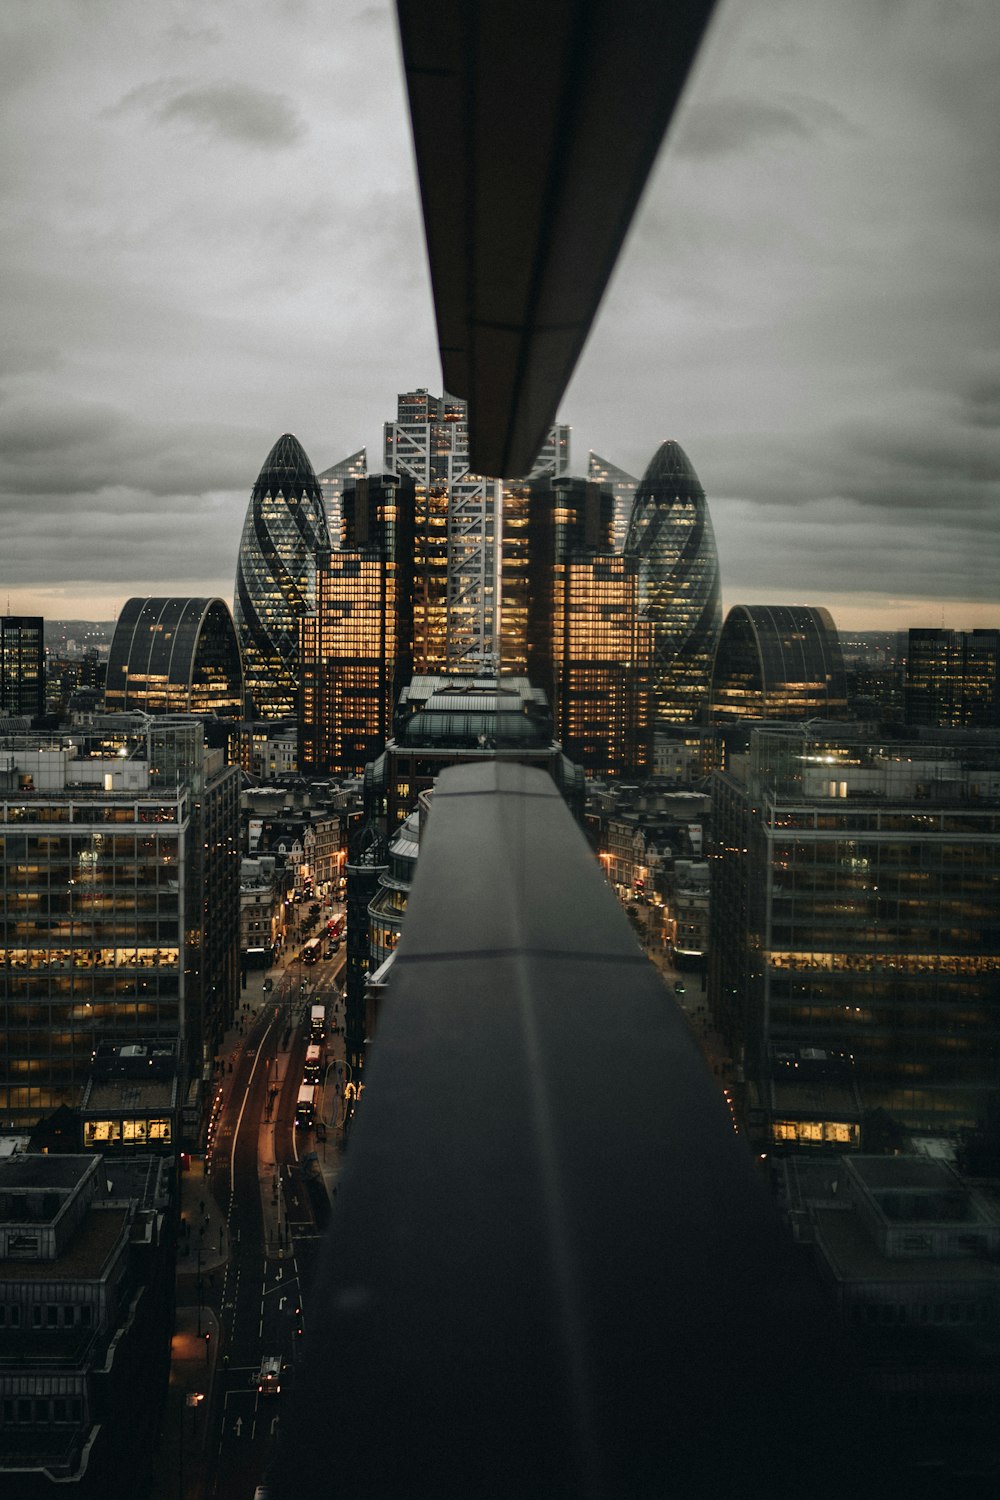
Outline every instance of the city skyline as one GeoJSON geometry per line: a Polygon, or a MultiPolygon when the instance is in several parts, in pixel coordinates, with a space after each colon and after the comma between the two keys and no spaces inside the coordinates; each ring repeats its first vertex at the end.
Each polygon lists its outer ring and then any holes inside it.
{"type": "MultiPolygon", "coordinates": [[[[56,0],[2,19],[6,62],[5,343],[10,353],[0,422],[5,548],[0,587],[12,613],[111,620],[130,594],[228,596],[246,501],[263,453],[284,430],[296,433],[318,473],[364,444],[376,454],[383,415],[399,390],[441,387],[393,16],[388,6],[345,6],[334,21],[309,4],[284,5],[238,29],[224,5],[207,25],[193,4],[145,13],[112,0],[82,13],[56,0]]],[[[571,472],[585,474],[589,448],[638,475],[665,438],[682,443],[705,486],[718,542],[724,602],[826,605],[841,630],[1000,624],[993,566],[998,488],[997,321],[992,246],[997,220],[993,89],[1000,33],[989,5],[883,7],[751,0],[722,6],[559,417],[573,426],[571,472]]]]}

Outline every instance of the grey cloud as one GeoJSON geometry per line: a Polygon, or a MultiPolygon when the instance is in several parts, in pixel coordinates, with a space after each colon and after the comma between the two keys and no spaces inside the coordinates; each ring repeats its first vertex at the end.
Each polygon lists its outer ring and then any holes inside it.
{"type": "Polygon", "coordinates": [[[678,156],[699,159],[746,151],[761,143],[790,138],[808,139],[821,128],[833,126],[853,134],[857,133],[840,112],[819,100],[787,99],[762,100],[736,97],[725,97],[693,104],[685,111],[670,147],[678,156]]]}
{"type": "Polygon", "coordinates": [[[292,145],[304,134],[304,125],[291,102],[284,96],[237,82],[222,82],[186,89],[174,95],[159,106],[156,116],[162,121],[185,120],[204,127],[221,138],[264,149],[286,148],[292,145]]]}
{"type": "Polygon", "coordinates": [[[193,423],[143,423],[112,407],[71,403],[61,406],[51,399],[42,406],[0,409],[0,494],[11,498],[77,496],[89,504],[99,494],[133,486],[154,495],[167,495],[189,489],[195,492],[250,488],[267,450],[267,436],[223,424],[193,423]]]}

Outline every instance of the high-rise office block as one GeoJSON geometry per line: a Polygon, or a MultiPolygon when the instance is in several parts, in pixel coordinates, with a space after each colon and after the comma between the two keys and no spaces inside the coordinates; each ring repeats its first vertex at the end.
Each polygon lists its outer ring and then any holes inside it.
{"type": "Polygon", "coordinates": [[[717,724],[752,719],[808,719],[814,717],[838,718],[847,715],[846,678],[838,633],[830,613],[822,607],[757,605],[732,607],[727,614],[719,640],[712,672],[709,702],[712,720],[717,724]]]}
{"type": "Polygon", "coordinates": [[[347,481],[343,496],[342,546],[320,555],[317,572],[316,609],[302,621],[302,700],[300,730],[300,766],[305,773],[354,774],[380,753],[391,732],[393,708],[400,689],[411,675],[413,659],[414,529],[415,486],[411,478],[388,474],[347,481]]]}
{"type": "Polygon", "coordinates": [[[904,689],[906,722],[916,726],[986,728],[1000,726],[1000,631],[983,629],[964,632],[941,629],[910,629],[909,634],[904,689]]]}
{"type": "Polygon", "coordinates": [[[233,718],[242,717],[244,696],[242,667],[238,640],[228,605],[222,599],[196,598],[134,598],[127,601],[118,619],[109,655],[105,689],[106,712],[188,713],[233,718]]]}
{"type": "Polygon", "coordinates": [[[330,546],[321,489],[303,447],[293,435],[286,433],[277,441],[265,461],[252,492],[241,540],[237,570],[234,614],[242,652],[249,712],[264,719],[295,716],[298,706],[300,668],[299,653],[299,621],[314,609],[316,555],[330,546]]]}
{"type": "Polygon", "coordinates": [[[335,548],[341,544],[341,513],[343,489],[348,481],[364,477],[367,473],[367,451],[363,448],[316,475],[322,493],[327,523],[327,529],[331,544],[335,548]]]}
{"type": "Polygon", "coordinates": [[[95,720],[87,732],[64,736],[10,735],[0,738],[0,878],[5,910],[5,938],[0,967],[0,1122],[22,1128],[62,1104],[79,1105],[98,1041],[164,1041],[180,1048],[186,1078],[201,1081],[234,1014],[239,982],[239,771],[223,764],[221,752],[204,750],[202,726],[193,718],[117,715],[95,720]]]}
{"type": "Polygon", "coordinates": [[[42,617],[4,616],[0,618],[0,715],[37,717],[45,713],[44,621],[42,617]]]}
{"type": "Polygon", "coordinates": [[[654,627],[653,699],[655,719],[662,724],[684,724],[697,718],[706,704],[713,660],[721,626],[721,597],[715,540],[705,494],[688,457],[675,441],[667,441],[656,451],[637,488],[624,550],[639,561],[639,609],[654,627]]]}
{"type": "MultiPolygon", "coordinates": [[[[749,754],[732,758],[728,771],[716,774],[713,789],[712,929],[710,985],[714,1014],[745,1065],[758,1107],[764,1111],[773,1073],[802,1051],[852,1069],[866,1111],[885,1110],[907,1128],[953,1130],[983,1119],[1000,1083],[1000,931],[995,894],[1000,887],[1000,740],[990,745],[958,735],[929,743],[873,742],[859,728],[817,721],[801,726],[761,726],[751,732],[749,754]]],[[[760,1122],[773,1144],[838,1144],[816,1122],[783,1116],[760,1122]]]]}
{"type": "MultiPolygon", "coordinates": [[[[448,396],[433,397],[423,388],[399,395],[397,418],[385,424],[385,468],[414,479],[416,492],[414,626],[414,670],[429,672],[446,671],[498,653],[499,582],[499,537],[507,487],[499,479],[469,474],[466,403],[448,396]]],[[[553,427],[531,473],[564,473],[568,460],[568,427],[553,427]]]]}
{"type": "Polygon", "coordinates": [[[612,533],[612,542],[615,551],[620,552],[624,551],[633,504],[639,481],[633,476],[592,450],[588,458],[588,478],[593,482],[610,485],[614,498],[614,507],[612,533]]]}
{"type": "Polygon", "coordinates": [[[652,728],[650,709],[651,624],[640,617],[637,607],[638,563],[612,550],[613,496],[609,486],[565,478],[530,482],[519,499],[516,514],[530,540],[526,621],[528,678],[550,697],[558,736],[567,755],[593,776],[616,776],[649,770],[652,762],[652,728]]]}

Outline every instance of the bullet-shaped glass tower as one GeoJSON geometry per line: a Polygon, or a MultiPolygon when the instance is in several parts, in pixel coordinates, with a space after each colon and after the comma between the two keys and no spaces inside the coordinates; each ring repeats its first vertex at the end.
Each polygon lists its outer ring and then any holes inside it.
{"type": "Polygon", "coordinates": [[[330,547],[321,489],[310,462],[297,438],[287,432],[273,445],[253,488],[242,535],[237,569],[234,614],[242,650],[248,705],[253,713],[264,718],[292,717],[297,713],[300,675],[299,620],[315,609],[316,555],[330,547]]]}
{"type": "Polygon", "coordinates": [[[713,660],[721,625],[721,601],[717,553],[705,493],[687,456],[676,441],[664,442],[648,465],[636,492],[624,551],[639,561],[639,614],[653,624],[654,638],[652,693],[655,721],[667,724],[687,724],[698,717],[707,700],[713,660]]]}

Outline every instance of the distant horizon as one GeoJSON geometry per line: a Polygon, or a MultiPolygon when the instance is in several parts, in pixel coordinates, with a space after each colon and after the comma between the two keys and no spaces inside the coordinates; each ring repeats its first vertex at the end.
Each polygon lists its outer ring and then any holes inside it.
{"type": "MultiPolygon", "coordinates": [[[[898,607],[901,611],[909,608],[913,617],[908,616],[905,623],[886,624],[854,621],[845,624],[835,606],[824,600],[809,600],[790,594],[786,596],[757,597],[723,600],[723,616],[734,606],[759,605],[789,605],[824,606],[829,609],[839,635],[880,633],[885,634],[905,633],[910,629],[943,629],[963,631],[1000,629],[1000,605],[991,611],[992,618],[968,620],[968,614],[978,616],[984,612],[981,606],[972,606],[961,619],[952,618],[952,611],[946,611],[943,620],[940,600],[929,606],[926,601],[900,601],[898,607]]],[[[54,627],[70,625],[103,625],[113,630],[126,599],[138,596],[145,597],[138,590],[124,596],[114,612],[92,615],[75,612],[50,615],[36,608],[9,608],[4,612],[13,615],[42,616],[47,631],[54,627]]],[[[200,597],[221,598],[232,609],[232,595],[220,591],[158,588],[147,597],[200,597]]]]}

